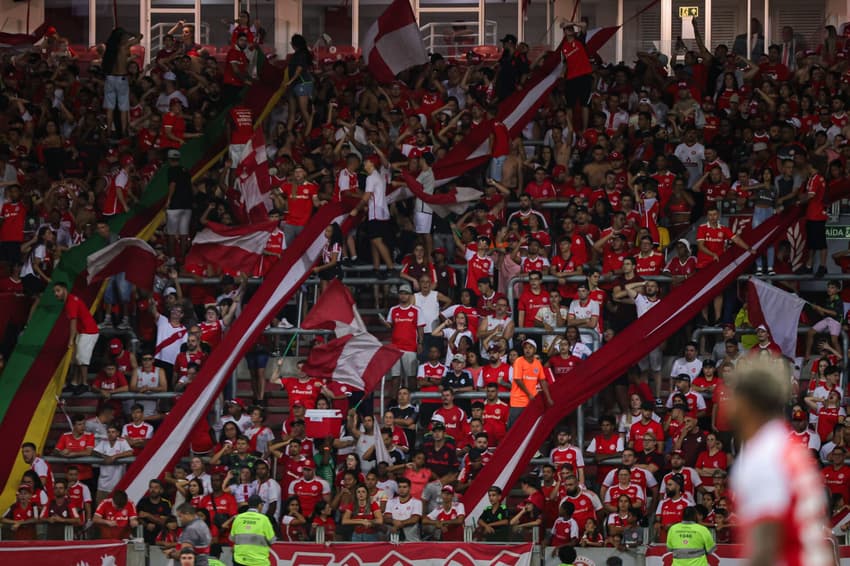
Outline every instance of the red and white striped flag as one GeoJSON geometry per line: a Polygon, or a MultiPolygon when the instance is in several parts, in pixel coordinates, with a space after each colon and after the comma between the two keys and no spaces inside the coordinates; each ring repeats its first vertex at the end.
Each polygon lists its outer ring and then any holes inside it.
{"type": "Polygon", "coordinates": [[[326,343],[312,348],[303,368],[304,372],[309,375],[338,381],[367,394],[371,392],[402,354],[400,350],[382,343],[367,331],[357,310],[355,302],[348,288],[338,280],[334,280],[324,291],[314,306],[302,322],[301,327],[307,329],[325,329],[334,330],[336,338],[326,343]]]}
{"type": "MultiPolygon", "coordinates": [[[[540,67],[534,71],[522,90],[514,93],[498,105],[499,109],[496,119],[506,125],[512,138],[518,136],[526,125],[534,116],[538,109],[546,100],[551,90],[563,75],[565,67],[559,49],[549,53],[540,67]]],[[[488,143],[492,127],[488,120],[475,127],[441,159],[436,162],[433,167],[437,185],[444,184],[472,169],[486,163],[490,158],[492,153],[488,143]]]]}
{"type": "Polygon", "coordinates": [[[90,255],[87,259],[88,284],[96,283],[119,273],[124,273],[127,281],[142,289],[151,290],[157,265],[156,252],[148,243],[141,239],[135,238],[122,238],[113,243],[90,255]]]}
{"type": "Polygon", "coordinates": [[[220,344],[204,363],[196,377],[176,403],[152,438],[121,480],[117,488],[127,491],[130,500],[136,502],[147,492],[149,479],[158,477],[176,462],[189,442],[192,430],[207,413],[217,396],[248,349],[253,346],[271,320],[288,301],[307,278],[321,255],[325,242],[324,231],[332,222],[338,222],[345,234],[355,222],[349,214],[350,207],[342,203],[330,203],[320,208],[302,233],[275,264],[220,344]]]}
{"type": "Polygon", "coordinates": [[[392,82],[397,74],[413,66],[424,64],[429,60],[414,13],[408,0],[394,0],[390,6],[385,10],[367,31],[362,41],[362,53],[372,75],[379,81],[385,83],[392,82]]]}
{"type": "Polygon", "coordinates": [[[751,326],[756,328],[760,325],[764,325],[770,333],[772,341],[778,345],[784,355],[792,359],[796,356],[797,336],[800,315],[806,301],[796,295],[780,289],[756,278],[750,278],[748,282],[747,297],[747,306],[748,318],[751,326]]]}
{"type": "Polygon", "coordinates": [[[462,215],[471,205],[479,202],[483,193],[470,187],[454,187],[450,192],[435,194],[426,193],[422,184],[418,182],[414,176],[407,171],[402,171],[401,175],[406,185],[395,187],[387,193],[388,204],[415,197],[430,205],[434,212],[444,218],[452,214],[462,215]]]}
{"type": "Polygon", "coordinates": [[[262,128],[256,128],[252,138],[245,146],[236,169],[236,186],[241,195],[241,203],[245,210],[250,221],[255,223],[267,220],[268,211],[273,207],[270,193],[272,186],[267,157],[266,145],[262,128]]]}
{"type": "Polygon", "coordinates": [[[588,55],[594,55],[615,35],[620,28],[620,26],[611,26],[607,27],[594,28],[587,31],[585,38],[585,47],[588,55]]]}
{"type": "Polygon", "coordinates": [[[30,34],[22,33],[14,33],[0,32],[0,49],[11,49],[19,51],[25,51],[30,49],[43,38],[51,27],[47,23],[43,23],[30,34]]]}
{"type": "Polygon", "coordinates": [[[228,226],[212,222],[208,222],[204,230],[198,233],[193,240],[191,248],[186,257],[186,263],[201,265],[209,264],[227,266],[229,272],[251,274],[262,254],[269,236],[276,226],[275,221],[267,221],[261,224],[254,224],[235,226],[228,226]]]}

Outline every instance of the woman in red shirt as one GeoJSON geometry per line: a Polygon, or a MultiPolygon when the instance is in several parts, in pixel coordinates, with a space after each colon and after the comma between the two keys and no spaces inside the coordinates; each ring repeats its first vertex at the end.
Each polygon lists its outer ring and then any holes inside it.
{"type": "Polygon", "coordinates": [[[282,540],[292,542],[307,540],[307,519],[303,516],[300,503],[297,496],[292,496],[287,499],[285,506],[285,513],[281,519],[281,536],[282,540]]]}
{"type": "Polygon", "coordinates": [[[312,520],[310,526],[310,536],[311,540],[315,540],[317,528],[321,526],[324,530],[324,539],[327,541],[332,541],[335,539],[336,527],[336,523],[333,516],[333,507],[325,501],[319,501],[315,507],[312,520]]]}
{"type": "Polygon", "coordinates": [[[378,540],[377,527],[383,523],[383,517],[378,503],[372,502],[366,486],[361,484],[355,488],[355,499],[351,506],[345,507],[342,521],[343,525],[354,525],[354,531],[352,535],[352,542],[374,542],[378,540]]]}

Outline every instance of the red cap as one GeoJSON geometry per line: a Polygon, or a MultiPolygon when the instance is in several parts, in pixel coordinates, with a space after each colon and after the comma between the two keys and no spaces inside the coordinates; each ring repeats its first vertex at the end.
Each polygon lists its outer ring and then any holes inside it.
{"type": "Polygon", "coordinates": [[[552,176],[555,177],[563,173],[566,173],[567,170],[565,166],[561,165],[557,165],[553,168],[552,172],[552,176]]]}
{"type": "Polygon", "coordinates": [[[445,248],[441,247],[438,247],[434,249],[432,253],[434,254],[438,254],[447,255],[447,251],[445,248]]]}
{"type": "Polygon", "coordinates": [[[371,162],[374,166],[379,168],[381,165],[381,160],[380,156],[376,155],[371,155],[366,159],[371,162]]]}
{"type": "Polygon", "coordinates": [[[18,491],[26,491],[32,493],[33,489],[31,485],[27,484],[20,484],[18,488],[18,491]]]}
{"type": "Polygon", "coordinates": [[[237,398],[235,398],[230,400],[226,403],[237,405],[243,409],[247,408],[246,407],[244,400],[237,398]]]}
{"type": "Polygon", "coordinates": [[[293,407],[301,406],[302,408],[304,405],[304,403],[300,400],[296,400],[290,405],[293,407]]]}
{"type": "Polygon", "coordinates": [[[672,455],[677,455],[681,456],[683,455],[683,451],[680,449],[676,449],[671,452],[672,455]]]}
{"type": "Polygon", "coordinates": [[[304,469],[305,468],[316,469],[316,465],[314,461],[310,458],[306,458],[306,459],[303,464],[304,469]]]}
{"type": "Polygon", "coordinates": [[[679,82],[677,86],[678,86],[679,89],[689,89],[689,86],[687,82],[681,81],[683,82],[679,82]]]}
{"type": "Polygon", "coordinates": [[[623,156],[620,152],[614,151],[609,154],[609,159],[612,160],[622,160],[623,156]]]}
{"type": "Polygon", "coordinates": [[[134,159],[132,155],[126,154],[124,154],[120,159],[120,165],[123,167],[130,165],[134,163],[134,159]]]}
{"type": "Polygon", "coordinates": [[[109,347],[110,353],[114,355],[119,353],[123,348],[123,344],[119,338],[112,338],[109,343],[109,347]]]}
{"type": "Polygon", "coordinates": [[[441,490],[442,492],[455,493],[455,492],[454,488],[450,485],[444,485],[441,490]]]}

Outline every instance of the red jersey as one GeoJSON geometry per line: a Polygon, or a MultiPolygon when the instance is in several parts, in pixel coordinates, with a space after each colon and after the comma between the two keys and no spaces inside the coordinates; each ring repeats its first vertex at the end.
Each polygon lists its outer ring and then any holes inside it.
{"type": "Polygon", "coordinates": [[[569,41],[564,40],[562,44],[562,54],[566,62],[566,71],[565,78],[569,80],[591,74],[593,71],[584,43],[577,40],[569,41]]]}
{"type": "Polygon", "coordinates": [[[177,354],[174,364],[174,372],[178,380],[187,376],[188,374],[188,366],[191,362],[201,366],[206,358],[206,354],[200,349],[195,352],[184,351],[177,354]]]}
{"type": "Polygon", "coordinates": [[[695,256],[690,256],[683,262],[677,257],[672,257],[665,267],[663,271],[673,276],[691,277],[696,272],[697,266],[697,262],[695,256]]]}
{"type": "Polygon", "coordinates": [[[77,321],[77,332],[80,334],[98,334],[99,330],[97,325],[89,310],[80,298],[70,293],[66,298],[64,311],[68,319],[77,321]]]}
{"type": "Polygon", "coordinates": [[[673,191],[673,185],[676,178],[675,174],[669,171],[662,173],[655,173],[650,177],[658,182],[658,198],[661,208],[665,207],[671,196],[673,191]]]}
{"type": "MultiPolygon", "coordinates": [[[[26,507],[21,506],[19,502],[15,502],[4,516],[4,518],[16,521],[21,521],[37,519],[41,514],[39,507],[31,503],[26,507]]],[[[23,525],[11,534],[14,540],[36,540],[37,537],[35,524],[23,525]]]]}
{"type": "Polygon", "coordinates": [[[583,457],[580,450],[573,446],[568,446],[564,448],[560,447],[553,448],[550,454],[550,462],[558,469],[565,465],[566,465],[575,471],[584,468],[584,464],[583,457]]]}
{"type": "Polygon", "coordinates": [[[564,493],[560,502],[559,506],[565,501],[569,501],[573,503],[575,510],[572,518],[576,521],[579,526],[579,536],[583,530],[583,527],[586,523],[587,519],[591,518],[596,519],[596,510],[594,501],[591,497],[581,491],[577,496],[570,496],[564,493]]]}
{"type": "Polygon", "coordinates": [[[620,484],[616,484],[609,489],[605,495],[605,499],[606,503],[616,504],[617,501],[622,494],[628,496],[634,507],[644,508],[646,501],[646,496],[643,488],[639,485],[631,482],[627,487],[623,488],[620,484]]]}
{"type": "Polygon", "coordinates": [[[490,383],[495,383],[499,384],[499,392],[510,392],[510,387],[501,384],[510,381],[511,371],[512,369],[509,363],[501,362],[497,367],[493,367],[491,363],[483,367],[481,377],[482,385],[485,386],[490,383]]]}
{"type": "Polygon", "coordinates": [[[446,434],[454,438],[457,445],[459,443],[468,436],[468,425],[464,411],[459,406],[454,406],[448,409],[442,406],[434,412],[434,415],[441,415],[445,423],[446,434]]]}
{"type": "Polygon", "coordinates": [[[0,211],[0,217],[4,218],[0,226],[0,241],[5,242],[24,242],[24,228],[27,211],[25,206],[20,202],[14,202],[9,201],[4,203],[0,211]]]}
{"type": "Polygon", "coordinates": [[[185,121],[181,115],[168,112],[162,116],[162,126],[160,134],[160,148],[180,148],[184,139],[186,127],[185,121]],[[171,134],[181,141],[176,141],[165,135],[166,127],[171,127],[171,134]]]}
{"type": "Polygon", "coordinates": [[[533,259],[527,256],[521,260],[520,266],[521,272],[526,273],[533,271],[540,271],[542,272],[548,268],[550,264],[549,260],[545,257],[539,256],[533,259]]]}
{"type": "Polygon", "coordinates": [[[286,224],[297,226],[306,226],[313,212],[313,197],[318,194],[318,186],[311,182],[306,182],[300,185],[296,185],[289,183],[285,184],[281,189],[287,202],[287,207],[286,224]]]}
{"type": "Polygon", "coordinates": [[[658,442],[662,442],[664,439],[664,431],[660,423],[652,420],[647,424],[644,424],[640,419],[632,424],[629,433],[629,438],[633,443],[634,450],[638,453],[642,452],[644,449],[644,436],[646,432],[652,432],[658,442]]]}
{"type": "MultiPolygon", "coordinates": [[[[571,273],[580,271],[581,264],[575,260],[575,256],[571,250],[569,258],[565,258],[560,254],[555,256],[552,260],[551,264],[552,270],[556,273],[571,273]]],[[[570,283],[566,283],[563,285],[558,284],[558,292],[564,297],[571,297],[575,296],[576,290],[576,284],[570,283]]]]}
{"type": "MultiPolygon", "coordinates": [[[[87,448],[94,448],[95,444],[95,438],[93,434],[89,433],[84,433],[78,438],[73,435],[73,433],[69,432],[62,435],[59,439],[56,446],[56,451],[61,451],[67,449],[72,453],[84,452],[87,448]]],[[[80,480],[87,480],[92,478],[93,474],[91,466],[86,464],[78,464],[80,480]]]]}
{"type": "Polygon", "coordinates": [[[525,313],[525,324],[532,324],[539,309],[543,307],[548,306],[550,301],[548,293],[544,290],[537,294],[533,293],[529,287],[525,289],[520,297],[519,302],[518,310],[525,313]]]}
{"type": "MultiPolygon", "coordinates": [[[[662,527],[668,527],[674,524],[682,521],[683,511],[693,503],[686,496],[681,496],[675,500],[669,498],[662,500],[659,504],[656,514],[662,527]]],[[[661,528],[660,542],[666,542],[666,528],[661,528]]]]}
{"type": "MultiPolygon", "coordinates": [[[[697,242],[701,241],[708,250],[718,255],[722,255],[726,249],[726,244],[734,235],[732,231],[729,227],[719,224],[714,228],[707,223],[698,226],[697,237],[697,242]]],[[[697,268],[703,268],[715,261],[713,257],[704,253],[700,250],[697,255],[697,268]]]]}
{"type": "Polygon", "coordinates": [[[806,192],[809,198],[806,204],[806,221],[825,221],[829,218],[826,210],[826,206],[824,201],[826,194],[826,183],[824,177],[818,173],[814,173],[806,182],[806,192]]]}
{"type": "Polygon", "coordinates": [[[218,514],[225,514],[229,517],[235,516],[238,512],[238,506],[235,497],[230,493],[223,493],[219,495],[209,494],[203,497],[201,501],[201,507],[207,510],[211,518],[218,514]]]}
{"type": "Polygon", "coordinates": [[[323,383],[317,379],[310,378],[305,382],[295,378],[283,379],[283,387],[286,389],[290,407],[300,402],[307,409],[314,409],[318,398],[321,394],[323,383]]]}
{"type": "MultiPolygon", "coordinates": [[[[428,362],[419,366],[417,378],[417,387],[420,392],[439,392],[441,389],[439,383],[447,371],[447,367],[441,363],[434,364],[428,362]]],[[[440,399],[429,399],[427,398],[422,400],[423,403],[440,403],[440,399]]]]}
{"type": "Polygon", "coordinates": [[[554,187],[549,179],[544,179],[543,183],[538,183],[535,181],[529,182],[525,188],[525,192],[533,199],[552,199],[556,197],[556,192],[554,187]]]}
{"type": "Polygon", "coordinates": [[[660,275],[664,264],[664,260],[663,256],[660,252],[654,251],[647,256],[639,254],[635,257],[636,262],[635,271],[639,276],[649,276],[660,275]]]}
{"type": "Polygon", "coordinates": [[[254,127],[252,112],[250,108],[242,105],[237,105],[232,108],[229,113],[232,124],[230,144],[244,144],[251,140],[253,135],[254,127]]]}
{"type": "MultiPolygon", "coordinates": [[[[153,437],[153,427],[149,423],[143,422],[137,425],[131,422],[124,425],[122,432],[122,437],[128,440],[135,439],[147,440],[153,437]]],[[[143,447],[135,447],[133,452],[137,455],[142,451],[143,447]]]]}
{"type": "Polygon", "coordinates": [[[478,285],[478,280],[486,277],[492,278],[495,262],[490,256],[479,256],[473,245],[466,247],[465,257],[467,264],[467,269],[466,288],[472,289],[477,294],[481,294],[478,285]]]}
{"type": "Polygon", "coordinates": [[[824,483],[832,495],[842,495],[845,501],[850,500],[850,466],[843,464],[837,470],[831,465],[821,470],[821,473],[824,483]]]}
{"type": "Polygon", "coordinates": [[[198,324],[201,330],[201,340],[209,345],[211,349],[213,349],[218,346],[221,341],[223,336],[224,324],[220,319],[213,322],[207,322],[205,321],[198,324]]]}
{"type": "Polygon", "coordinates": [[[114,527],[100,526],[100,532],[101,538],[108,539],[122,539],[129,538],[131,533],[130,526],[130,521],[137,518],[137,513],[134,504],[128,501],[124,507],[119,509],[115,506],[111,498],[107,498],[100,503],[95,511],[95,515],[107,520],[116,522],[118,524],[114,527]]]}
{"type": "Polygon", "coordinates": [[[129,181],[129,176],[127,172],[122,169],[116,175],[112,176],[106,191],[106,195],[102,209],[103,216],[110,216],[120,214],[126,212],[126,209],[121,202],[120,197],[127,198],[127,185],[129,181]]]}
{"type": "Polygon", "coordinates": [[[359,191],[359,180],[357,172],[350,172],[347,168],[343,168],[339,173],[336,180],[334,199],[339,200],[347,191],[359,191]]]}
{"type": "Polygon", "coordinates": [[[628,252],[623,250],[619,252],[615,252],[611,250],[606,250],[603,257],[602,270],[602,274],[609,274],[622,269],[624,259],[629,256],[628,252]]]}
{"type": "Polygon", "coordinates": [[[390,308],[387,319],[392,325],[391,343],[402,351],[409,352],[416,352],[418,343],[418,329],[424,327],[424,322],[421,321],[422,317],[420,309],[414,305],[405,306],[397,305],[390,308]]]}
{"type": "MultiPolygon", "coordinates": [[[[81,516],[84,512],[86,503],[92,503],[92,498],[89,488],[84,484],[78,481],[76,484],[67,486],[67,495],[72,507],[80,511],[81,516]]],[[[86,519],[90,519],[90,517],[86,517],[86,519]]]]}
{"type": "Polygon", "coordinates": [[[247,70],[249,63],[248,58],[242,50],[236,47],[231,47],[227,54],[224,67],[223,76],[223,80],[224,84],[242,87],[245,84],[243,78],[247,74],[247,70]],[[238,70],[239,76],[235,73],[233,68],[234,64],[238,70]]]}
{"type": "Polygon", "coordinates": [[[325,495],[330,495],[331,491],[331,486],[324,480],[317,478],[308,481],[302,478],[289,484],[289,493],[296,496],[301,504],[301,511],[306,518],[312,515],[317,503],[323,499],[325,495]]]}
{"type": "Polygon", "coordinates": [[[573,518],[565,519],[559,516],[554,522],[551,531],[552,537],[550,543],[553,548],[569,544],[578,539],[579,535],[579,528],[577,523],[573,518]]]}
{"type": "Polygon", "coordinates": [[[498,399],[495,403],[485,402],[483,412],[483,430],[488,434],[488,446],[497,446],[505,436],[506,432],[510,406],[498,399]]]}

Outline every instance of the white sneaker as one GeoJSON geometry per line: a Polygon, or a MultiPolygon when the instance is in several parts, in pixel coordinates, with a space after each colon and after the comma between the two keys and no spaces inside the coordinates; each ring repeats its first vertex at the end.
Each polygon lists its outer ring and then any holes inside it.
{"type": "Polygon", "coordinates": [[[123,330],[129,330],[131,327],[129,320],[127,316],[123,316],[121,321],[118,325],[117,328],[123,330]]]}
{"type": "Polygon", "coordinates": [[[280,328],[289,329],[294,328],[294,325],[291,323],[285,318],[284,318],[276,325],[280,328]]]}
{"type": "Polygon", "coordinates": [[[110,314],[106,314],[104,317],[103,322],[99,325],[99,329],[106,329],[113,328],[112,320],[110,314]]]}

